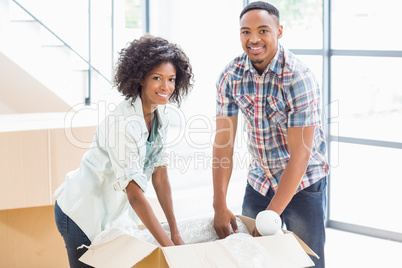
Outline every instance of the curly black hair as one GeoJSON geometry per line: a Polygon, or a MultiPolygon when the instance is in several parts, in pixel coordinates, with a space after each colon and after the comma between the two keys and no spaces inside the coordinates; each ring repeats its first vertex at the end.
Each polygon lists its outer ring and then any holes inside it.
{"type": "Polygon", "coordinates": [[[159,65],[165,62],[169,62],[173,64],[176,70],[175,89],[168,101],[174,102],[179,106],[184,98],[193,87],[193,75],[191,66],[188,58],[179,46],[159,37],[155,37],[147,33],[139,39],[133,41],[125,48],[120,51],[116,72],[114,78],[114,83],[118,91],[122,93],[126,100],[130,99],[134,102],[137,97],[141,95],[142,88],[140,82],[149,72],[159,65]]]}

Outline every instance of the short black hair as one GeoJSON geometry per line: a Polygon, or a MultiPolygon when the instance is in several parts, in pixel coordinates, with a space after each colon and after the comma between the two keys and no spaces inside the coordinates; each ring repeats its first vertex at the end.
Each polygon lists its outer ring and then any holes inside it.
{"type": "Polygon", "coordinates": [[[258,9],[261,10],[266,10],[269,14],[274,15],[277,19],[279,24],[280,15],[278,9],[274,6],[266,2],[261,1],[257,1],[249,4],[243,9],[240,15],[240,19],[241,19],[243,15],[249,11],[258,9]]]}
{"type": "Polygon", "coordinates": [[[182,100],[189,92],[193,86],[193,78],[192,67],[187,56],[179,46],[169,42],[165,39],[147,34],[138,39],[133,41],[120,51],[116,71],[114,78],[114,83],[120,93],[124,96],[126,100],[131,99],[133,103],[137,97],[141,95],[142,87],[140,84],[141,80],[154,68],[163,63],[169,62],[174,65],[176,72],[175,90],[168,101],[177,103],[179,107],[182,100]]]}

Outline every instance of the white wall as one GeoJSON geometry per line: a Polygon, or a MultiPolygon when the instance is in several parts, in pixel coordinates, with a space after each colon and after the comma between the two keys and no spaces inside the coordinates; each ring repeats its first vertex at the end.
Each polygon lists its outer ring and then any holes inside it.
{"type": "Polygon", "coordinates": [[[221,71],[226,65],[231,60],[242,52],[239,34],[239,15],[243,7],[243,0],[205,0],[201,1],[191,0],[151,0],[150,7],[150,32],[151,34],[163,37],[181,46],[190,59],[195,77],[195,85],[193,90],[183,105],[182,109],[187,119],[191,116],[198,115],[202,115],[207,117],[212,120],[215,115],[215,102],[216,90],[215,83],[221,71]]]}
{"type": "Polygon", "coordinates": [[[13,114],[17,112],[7,104],[5,103],[1,100],[0,101],[0,115],[3,114],[13,114]]]}
{"type": "Polygon", "coordinates": [[[69,110],[70,106],[55,94],[6,56],[0,51],[0,114],[27,113],[59,112],[65,112],[69,110]]]}

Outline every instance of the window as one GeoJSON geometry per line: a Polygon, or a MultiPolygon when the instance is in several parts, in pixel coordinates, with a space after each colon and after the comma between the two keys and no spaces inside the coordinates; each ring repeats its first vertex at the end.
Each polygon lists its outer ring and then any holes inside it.
{"type": "Polygon", "coordinates": [[[400,11],[402,7],[402,1],[396,0],[385,0],[380,2],[371,0],[356,0],[352,1],[346,0],[334,0],[331,7],[332,25],[332,48],[337,49],[377,50],[402,50],[402,35],[397,33],[401,31],[398,26],[402,26],[402,16],[400,16],[400,11]]]}
{"type": "Polygon", "coordinates": [[[400,71],[402,67],[402,36],[398,34],[402,19],[398,12],[402,4],[399,0],[387,0],[379,4],[375,1],[359,1],[334,0],[330,9],[331,18],[328,36],[331,42],[328,52],[328,82],[331,106],[329,141],[331,170],[329,193],[329,226],[364,234],[402,241],[402,218],[395,210],[395,204],[400,203],[400,187],[401,177],[398,166],[402,158],[402,131],[400,127],[402,120],[402,87],[399,82],[400,71]]]}
{"type": "Polygon", "coordinates": [[[338,135],[348,137],[397,142],[402,142],[402,131],[401,127],[402,119],[402,85],[398,82],[402,67],[402,58],[382,57],[333,56],[332,61],[332,83],[331,100],[338,103],[338,111],[339,133],[330,133],[333,135],[338,135]]]}
{"type": "Polygon", "coordinates": [[[333,166],[331,173],[331,188],[330,196],[331,200],[330,215],[331,220],[356,225],[402,233],[402,218],[398,214],[396,204],[402,204],[402,196],[399,191],[402,187],[402,181],[400,178],[399,166],[402,158],[402,150],[393,148],[387,148],[355,144],[331,142],[331,157],[333,166]]]}

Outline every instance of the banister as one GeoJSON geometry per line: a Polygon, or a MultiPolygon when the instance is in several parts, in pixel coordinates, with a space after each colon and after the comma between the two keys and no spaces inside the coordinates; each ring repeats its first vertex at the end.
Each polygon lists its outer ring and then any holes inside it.
{"type": "Polygon", "coordinates": [[[87,60],[82,56],[60,37],[46,25],[16,0],[11,0],[37,22],[49,32],[58,40],[71,51],[82,60],[86,63],[88,64],[88,74],[89,80],[88,96],[85,100],[85,102],[88,106],[90,104],[91,90],[91,72],[92,70],[99,74],[102,78],[104,78],[111,86],[112,82],[110,79],[109,79],[91,64],[91,39],[90,41],[91,35],[91,28],[90,19],[91,21],[90,12],[90,1],[92,0],[88,0],[89,2],[89,37],[89,60],[87,60]]]}

